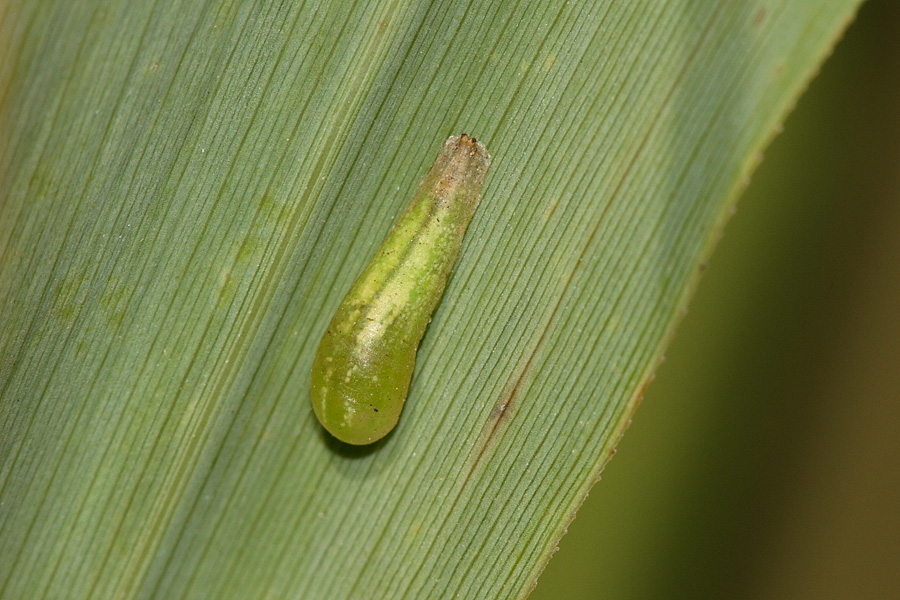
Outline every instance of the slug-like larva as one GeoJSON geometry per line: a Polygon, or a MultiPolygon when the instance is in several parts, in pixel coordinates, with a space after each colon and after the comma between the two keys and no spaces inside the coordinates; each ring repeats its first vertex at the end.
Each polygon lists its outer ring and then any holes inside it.
{"type": "Polygon", "coordinates": [[[458,255],[465,231],[479,203],[481,189],[491,158],[482,144],[464,134],[449,138],[406,209],[340,304],[321,341],[313,363],[311,395],[314,411],[322,425],[335,437],[349,444],[369,444],[385,436],[397,423],[406,398],[415,362],[417,347],[439,301],[458,255]]]}

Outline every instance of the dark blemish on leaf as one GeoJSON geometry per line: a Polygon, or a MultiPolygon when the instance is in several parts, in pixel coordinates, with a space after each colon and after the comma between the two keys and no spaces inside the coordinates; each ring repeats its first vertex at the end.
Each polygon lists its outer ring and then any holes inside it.
{"type": "MultiPolygon", "coordinates": [[[[643,401],[646,390],[655,378],[655,370],[647,376],[639,387],[634,397],[632,410],[636,409],[643,401]]],[[[659,361],[660,363],[664,361],[664,357],[661,357],[659,361]]]]}
{"type": "Polygon", "coordinates": [[[753,24],[758,27],[762,25],[765,21],[767,17],[767,12],[765,7],[761,7],[754,15],[753,20],[753,24]]]}
{"type": "Polygon", "coordinates": [[[509,421],[515,412],[523,383],[530,373],[535,357],[542,345],[543,337],[539,341],[519,372],[513,378],[507,388],[496,403],[483,430],[478,443],[474,450],[475,455],[466,478],[467,482],[483,461],[488,449],[496,444],[509,421]]]}

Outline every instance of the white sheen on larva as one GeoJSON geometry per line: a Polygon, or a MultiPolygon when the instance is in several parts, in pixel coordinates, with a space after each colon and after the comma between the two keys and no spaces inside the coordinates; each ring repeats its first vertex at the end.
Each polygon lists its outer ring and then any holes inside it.
{"type": "Polygon", "coordinates": [[[465,134],[449,138],[406,209],[340,304],[320,342],[311,372],[311,394],[313,409],[322,425],[335,437],[349,444],[369,444],[385,436],[396,425],[405,402],[420,340],[442,295],[458,255],[466,229],[480,201],[480,192],[491,158],[482,144],[465,134]]]}

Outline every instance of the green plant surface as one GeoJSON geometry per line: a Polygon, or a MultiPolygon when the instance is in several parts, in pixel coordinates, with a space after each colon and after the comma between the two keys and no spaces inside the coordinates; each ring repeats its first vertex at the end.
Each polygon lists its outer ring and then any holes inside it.
{"type": "Polygon", "coordinates": [[[784,131],[768,149],[712,257],[662,365],[615,456],[583,505],[529,600],[642,600],[650,598],[835,600],[892,597],[900,587],[900,470],[896,469],[900,452],[900,268],[900,117],[900,27],[900,4],[892,0],[866,1],[834,53],[786,121],[784,131]]]}
{"type": "Polygon", "coordinates": [[[0,9],[0,403],[0,598],[518,598],[526,595],[617,442],[642,395],[719,229],[766,143],[853,15],[856,0],[718,3],[650,2],[163,2],[8,0],[0,9]],[[453,275],[420,347],[406,408],[395,431],[378,444],[354,450],[335,441],[318,425],[309,405],[310,369],[316,347],[340,300],[411,197],[444,139],[465,132],[485,143],[494,160],[453,275]]]}

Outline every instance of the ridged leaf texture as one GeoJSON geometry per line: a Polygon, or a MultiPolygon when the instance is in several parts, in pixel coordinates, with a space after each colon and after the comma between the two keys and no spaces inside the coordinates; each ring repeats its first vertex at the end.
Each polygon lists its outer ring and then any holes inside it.
{"type": "Polygon", "coordinates": [[[231,1],[9,0],[0,9],[0,596],[4,598],[520,598],[526,595],[613,449],[651,377],[716,236],[766,143],[852,16],[856,0],[572,2],[231,1]],[[310,369],[316,346],[340,300],[407,203],[445,138],[467,132],[487,145],[494,160],[450,283],[420,346],[407,403],[397,429],[381,443],[355,451],[333,441],[310,412],[310,369]]]}

